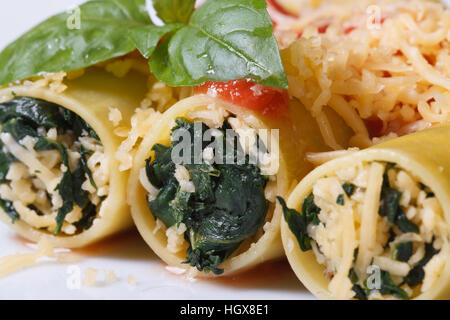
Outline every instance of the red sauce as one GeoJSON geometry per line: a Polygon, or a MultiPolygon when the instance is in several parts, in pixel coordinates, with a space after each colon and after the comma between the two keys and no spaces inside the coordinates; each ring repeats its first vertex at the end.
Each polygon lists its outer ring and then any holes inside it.
{"type": "Polygon", "coordinates": [[[276,0],[266,0],[266,2],[276,10],[281,13],[285,15],[293,17],[297,17],[297,16],[287,11],[281,6],[278,4],[276,0]]]}
{"type": "Polygon", "coordinates": [[[284,116],[288,110],[289,96],[286,90],[271,87],[257,84],[247,80],[241,79],[227,82],[218,82],[210,81],[198,86],[195,90],[197,94],[207,94],[218,97],[228,102],[268,116],[284,116]]]}
{"type": "Polygon", "coordinates": [[[356,26],[350,26],[344,29],[344,34],[348,34],[355,30],[356,28],[356,26]]]}
{"type": "Polygon", "coordinates": [[[378,137],[382,136],[384,132],[384,124],[382,120],[375,116],[364,120],[364,122],[371,138],[378,137]]]}
{"type": "Polygon", "coordinates": [[[329,26],[329,24],[328,24],[318,27],[318,32],[321,34],[326,33],[327,30],[329,26]]]}

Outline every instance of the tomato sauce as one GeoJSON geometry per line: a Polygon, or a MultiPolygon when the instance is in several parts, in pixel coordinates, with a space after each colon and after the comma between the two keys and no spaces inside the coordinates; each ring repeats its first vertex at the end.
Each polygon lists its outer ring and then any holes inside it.
{"type": "Polygon", "coordinates": [[[266,0],[266,1],[268,5],[273,7],[276,10],[284,15],[293,17],[297,17],[297,16],[287,11],[279,4],[278,4],[276,0],[266,0]]]}
{"type": "Polygon", "coordinates": [[[241,79],[224,82],[219,82],[209,81],[197,87],[195,91],[198,94],[207,94],[211,96],[218,97],[226,101],[231,103],[271,117],[287,115],[289,101],[289,96],[286,90],[271,87],[257,84],[247,80],[241,79]]]}

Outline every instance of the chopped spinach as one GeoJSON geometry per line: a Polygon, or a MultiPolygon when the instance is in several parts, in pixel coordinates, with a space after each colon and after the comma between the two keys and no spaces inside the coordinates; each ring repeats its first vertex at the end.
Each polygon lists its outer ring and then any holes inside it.
{"type": "Polygon", "coordinates": [[[438,254],[441,250],[436,250],[433,245],[434,240],[430,243],[425,243],[425,254],[423,258],[412,268],[404,279],[404,282],[411,287],[417,286],[417,285],[421,284],[425,276],[424,267],[433,257],[434,255],[438,254]]]}
{"type": "Polygon", "coordinates": [[[379,291],[380,294],[385,295],[391,295],[397,298],[406,300],[410,298],[408,294],[405,291],[395,284],[389,272],[381,270],[380,277],[380,287],[378,288],[369,289],[367,283],[367,279],[364,283],[364,290],[362,287],[356,288],[353,285],[353,289],[357,294],[358,298],[356,299],[366,300],[371,293],[372,292],[379,291]]]}
{"type": "Polygon", "coordinates": [[[357,187],[353,184],[348,182],[344,182],[346,183],[342,184],[342,187],[348,197],[351,197],[353,194],[356,188],[357,187]]]}
{"type": "Polygon", "coordinates": [[[30,209],[34,211],[35,211],[38,216],[42,216],[45,214],[34,205],[32,204],[28,205],[27,207],[30,209]]]}
{"type": "Polygon", "coordinates": [[[381,199],[379,211],[379,214],[384,217],[387,217],[388,222],[392,225],[394,224],[397,216],[399,207],[399,203],[402,193],[388,186],[383,186],[381,194],[381,199]]]}
{"type": "Polygon", "coordinates": [[[386,217],[390,225],[392,226],[396,225],[401,231],[406,233],[409,232],[419,233],[419,228],[412,222],[407,218],[404,212],[401,208],[399,204],[402,194],[401,192],[393,188],[391,188],[387,174],[385,172],[383,179],[383,183],[381,192],[380,197],[380,202],[379,213],[381,217],[386,217]]]}
{"type": "Polygon", "coordinates": [[[358,278],[356,271],[355,272],[354,268],[351,268],[349,272],[348,278],[349,276],[349,278],[352,283],[352,284],[356,284],[359,280],[359,276],[358,278]]]}
{"type": "Polygon", "coordinates": [[[411,256],[413,252],[413,246],[412,242],[401,242],[394,244],[392,247],[392,259],[405,262],[408,261],[411,256]]]}
{"type": "MultiPolygon", "coordinates": [[[[191,138],[188,148],[191,152],[189,162],[181,164],[186,168],[195,187],[195,191],[191,193],[182,190],[175,176],[176,165],[172,160],[171,154],[185,141],[172,141],[169,147],[158,144],[153,146],[154,158],[146,160],[146,173],[149,180],[154,186],[160,189],[156,199],[149,201],[148,205],[154,217],[159,219],[168,227],[182,223],[186,224],[185,238],[189,244],[185,262],[201,271],[219,274],[224,271],[218,267],[246,239],[254,234],[262,226],[268,210],[268,202],[265,198],[264,191],[268,179],[261,175],[261,170],[256,166],[250,163],[247,155],[244,164],[210,164],[203,161],[199,163],[194,161],[210,143],[203,142],[201,151],[193,147],[195,139],[209,129],[205,124],[201,125],[200,131],[195,129],[195,124],[184,118],[177,118],[175,126],[172,130],[172,137],[177,130],[186,130],[191,138]]],[[[234,146],[234,157],[237,157],[237,142],[233,140],[225,142],[234,146]]],[[[220,130],[226,130],[224,125],[220,130]]]]}
{"type": "Polygon", "coordinates": [[[70,124],[70,129],[74,132],[75,136],[79,137],[82,136],[87,135],[97,140],[101,140],[100,139],[92,127],[79,116],[73,112],[67,109],[63,109],[63,116],[66,122],[70,124]]]}
{"type": "Polygon", "coordinates": [[[337,198],[336,203],[339,205],[343,206],[345,203],[344,195],[342,194],[340,194],[337,198]]]}
{"type": "Polygon", "coordinates": [[[398,214],[395,221],[397,226],[402,232],[407,233],[411,232],[414,233],[419,233],[419,229],[417,225],[410,221],[406,216],[404,212],[400,207],[398,210],[398,214]]]}
{"type": "Polygon", "coordinates": [[[0,208],[11,218],[13,223],[18,220],[20,219],[20,217],[18,213],[16,211],[14,207],[12,202],[10,201],[0,199],[0,208]]]}
{"type": "Polygon", "coordinates": [[[321,222],[318,216],[321,210],[315,203],[313,193],[310,193],[304,200],[302,206],[302,211],[301,215],[297,210],[288,208],[285,202],[281,197],[276,197],[282,206],[285,219],[290,229],[296,237],[302,251],[306,251],[311,250],[311,239],[308,234],[307,230],[307,226],[312,223],[313,225],[317,225],[321,222]]]}
{"type": "Polygon", "coordinates": [[[314,200],[314,196],[311,192],[304,200],[302,206],[302,212],[303,216],[305,216],[306,220],[306,224],[312,223],[314,225],[318,225],[320,222],[318,215],[320,212],[320,208],[315,204],[314,200]]]}
{"type": "Polygon", "coordinates": [[[390,228],[389,231],[389,237],[386,243],[383,248],[386,249],[388,248],[391,242],[395,240],[396,236],[397,236],[394,230],[392,229],[394,228],[390,228]]]}
{"type": "Polygon", "coordinates": [[[431,190],[429,187],[424,184],[420,182],[419,181],[419,185],[420,189],[426,193],[426,198],[436,197],[435,196],[435,195],[431,190]]]}
{"type": "Polygon", "coordinates": [[[97,209],[95,205],[90,202],[83,208],[82,213],[82,218],[78,221],[73,224],[78,228],[76,229],[84,230],[88,230],[92,225],[95,218],[97,214],[97,209]]]}
{"type": "Polygon", "coordinates": [[[381,270],[381,284],[380,293],[384,295],[392,295],[400,299],[409,299],[409,298],[408,294],[394,283],[389,272],[381,270]]]}
{"type": "Polygon", "coordinates": [[[7,152],[4,152],[4,145],[2,141],[0,139],[0,183],[4,183],[8,181],[7,180],[6,178],[9,168],[10,164],[17,161],[14,156],[7,152]]]}
{"type": "Polygon", "coordinates": [[[36,128],[40,126],[47,128],[54,128],[69,129],[69,123],[66,122],[61,112],[54,112],[59,109],[59,106],[43,100],[26,97],[19,97],[21,98],[16,98],[6,103],[0,104],[0,123],[4,123],[12,119],[20,119],[33,126],[36,128]]]}
{"type": "Polygon", "coordinates": [[[368,295],[366,290],[361,286],[357,284],[354,284],[352,288],[352,291],[356,293],[355,294],[354,298],[360,300],[366,300],[368,299],[368,295]]]}
{"type": "Polygon", "coordinates": [[[308,234],[307,229],[308,224],[307,219],[305,214],[300,214],[297,210],[288,208],[285,202],[281,197],[277,197],[278,200],[282,207],[284,215],[285,220],[288,225],[290,229],[296,237],[297,240],[302,251],[307,251],[311,250],[311,239],[308,234]]]}
{"type": "MultiPolygon", "coordinates": [[[[63,205],[57,211],[55,234],[59,233],[66,215],[72,211],[75,203],[83,209],[83,220],[88,215],[87,211],[92,212],[87,192],[82,190],[81,186],[87,175],[92,185],[96,187],[90,170],[87,166],[86,157],[91,151],[87,150],[82,146],[80,150],[81,156],[78,167],[72,174],[70,170],[68,153],[65,146],[37,132],[40,127],[47,129],[56,128],[61,131],[72,130],[78,136],[86,134],[98,139],[93,129],[76,114],[55,104],[43,100],[26,97],[19,97],[0,105],[0,123],[2,123],[2,132],[10,134],[19,143],[24,138],[28,136],[38,139],[33,149],[37,151],[55,150],[59,152],[62,162],[67,169],[63,174],[60,182],[56,187],[63,201],[63,205]]],[[[7,183],[6,177],[10,163],[17,161],[11,154],[5,152],[1,142],[0,149],[0,183],[7,183]]],[[[20,218],[17,213],[12,214],[13,206],[7,201],[3,201],[3,208],[9,209],[4,211],[12,217],[13,221],[20,218]]],[[[83,221],[82,225],[90,225],[83,221]]]]}

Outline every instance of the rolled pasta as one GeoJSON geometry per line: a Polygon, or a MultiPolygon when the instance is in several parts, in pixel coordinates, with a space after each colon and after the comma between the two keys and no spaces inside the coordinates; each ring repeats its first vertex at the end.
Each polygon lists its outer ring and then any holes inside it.
{"type": "Polygon", "coordinates": [[[131,228],[133,224],[126,201],[126,187],[128,172],[119,170],[119,163],[114,156],[123,138],[114,134],[114,122],[122,121],[127,124],[146,93],[148,73],[128,70],[120,75],[114,75],[101,65],[69,74],[50,74],[43,77],[14,84],[0,90],[1,151],[0,188],[0,219],[28,240],[36,241],[46,236],[54,246],[69,248],[82,247],[121,231],[131,228]]]}
{"type": "Polygon", "coordinates": [[[305,151],[312,149],[323,150],[323,142],[313,121],[308,122],[308,114],[302,106],[294,102],[298,118],[297,124],[304,122],[305,126],[297,127],[285,119],[270,119],[207,95],[196,95],[179,102],[166,111],[143,140],[136,155],[128,184],[128,200],[136,226],[145,240],[157,255],[169,265],[183,269],[197,276],[229,275],[246,270],[263,262],[283,256],[280,234],[281,207],[275,201],[276,195],[286,195],[291,181],[305,175],[311,168],[304,158],[305,151]],[[190,132],[190,138],[203,137],[209,142],[200,142],[201,147],[196,150],[195,143],[189,158],[200,155],[200,161],[193,165],[187,161],[174,160],[173,156],[178,154],[180,144],[177,139],[180,131],[190,132]],[[233,146],[231,156],[237,156],[239,145],[246,161],[229,164],[220,151],[220,140],[228,147],[233,146]],[[234,142],[230,142],[229,133],[236,134],[234,142]],[[202,129],[196,133],[195,126],[202,129]]]}
{"type": "Polygon", "coordinates": [[[284,220],[282,224],[282,234],[283,244],[289,261],[298,278],[317,297],[327,299],[448,299],[450,295],[450,270],[449,247],[450,213],[450,150],[448,146],[450,135],[450,125],[443,125],[414,134],[391,140],[365,150],[332,160],[318,167],[303,179],[289,196],[286,204],[280,199],[284,206],[284,220]]]}

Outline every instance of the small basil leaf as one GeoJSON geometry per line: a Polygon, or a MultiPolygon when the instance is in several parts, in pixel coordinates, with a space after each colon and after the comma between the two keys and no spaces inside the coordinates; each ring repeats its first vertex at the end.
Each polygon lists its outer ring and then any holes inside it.
{"type": "Polygon", "coordinates": [[[281,60],[276,40],[272,33],[273,25],[266,9],[266,4],[264,0],[224,0],[218,1],[208,0],[193,13],[188,24],[179,30],[170,38],[157,47],[150,61],[150,68],[157,78],[170,86],[178,86],[197,85],[209,80],[218,81],[226,81],[247,78],[259,83],[275,87],[288,88],[287,78],[281,60]]]}
{"type": "Polygon", "coordinates": [[[0,54],[0,85],[50,72],[68,71],[87,67],[112,58],[124,55],[136,49],[135,45],[128,35],[128,31],[134,27],[152,24],[146,9],[145,0],[93,0],[85,3],[72,12],[65,12],[52,17],[32,29],[4,49],[0,54]],[[78,14],[79,24],[68,27],[69,22],[78,14]]]}
{"type": "Polygon", "coordinates": [[[166,23],[173,23],[180,22],[186,24],[189,22],[189,19],[195,8],[195,0],[153,0],[153,5],[158,16],[160,18],[166,23]]]}

